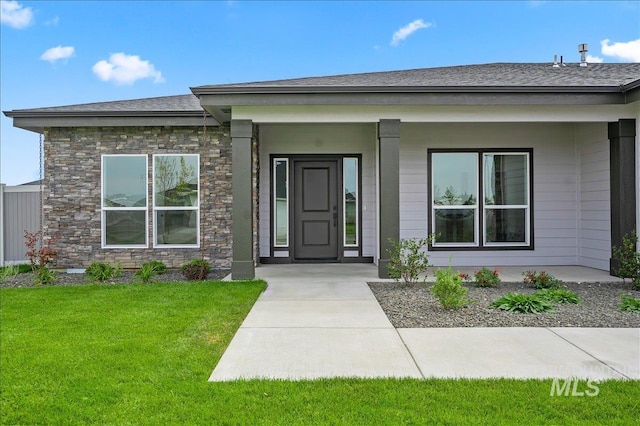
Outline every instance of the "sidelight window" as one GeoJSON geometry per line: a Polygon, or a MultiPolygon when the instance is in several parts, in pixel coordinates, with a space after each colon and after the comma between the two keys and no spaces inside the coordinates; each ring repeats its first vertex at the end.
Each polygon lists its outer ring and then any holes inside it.
{"type": "Polygon", "coordinates": [[[273,183],[273,190],[274,198],[273,207],[274,211],[273,213],[274,243],[275,247],[287,247],[289,244],[289,160],[285,158],[275,158],[273,161],[274,176],[273,183]]]}
{"type": "Polygon", "coordinates": [[[358,158],[343,158],[343,217],[344,229],[343,234],[345,247],[349,246],[353,247],[358,245],[358,193],[358,158]]]}

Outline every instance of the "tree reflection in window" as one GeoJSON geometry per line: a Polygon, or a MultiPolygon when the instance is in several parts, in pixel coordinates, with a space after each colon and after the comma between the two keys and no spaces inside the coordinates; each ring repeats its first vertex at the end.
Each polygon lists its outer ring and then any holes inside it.
{"type": "Polygon", "coordinates": [[[190,246],[198,246],[199,240],[199,155],[177,155],[167,154],[154,156],[154,211],[155,245],[190,246]]]}

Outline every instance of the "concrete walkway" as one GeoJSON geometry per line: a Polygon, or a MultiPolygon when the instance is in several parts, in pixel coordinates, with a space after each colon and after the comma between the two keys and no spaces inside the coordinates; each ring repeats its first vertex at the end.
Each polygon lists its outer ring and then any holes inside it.
{"type": "MultiPolygon", "coordinates": [[[[255,273],[269,283],[268,288],[260,297],[239,329],[211,376],[209,381],[222,381],[257,378],[282,379],[310,379],[334,377],[453,377],[476,378],[500,377],[521,378],[571,377],[597,380],[608,379],[640,379],[640,329],[546,328],[452,328],[394,329],[366,283],[378,280],[376,266],[356,264],[322,264],[318,265],[261,265],[255,273]]],[[[549,267],[536,269],[546,271],[565,281],[610,281],[614,279],[604,272],[582,267],[549,267]]],[[[503,281],[520,280],[523,268],[499,268],[503,281]]],[[[461,272],[473,272],[473,268],[461,268],[461,272]]]]}

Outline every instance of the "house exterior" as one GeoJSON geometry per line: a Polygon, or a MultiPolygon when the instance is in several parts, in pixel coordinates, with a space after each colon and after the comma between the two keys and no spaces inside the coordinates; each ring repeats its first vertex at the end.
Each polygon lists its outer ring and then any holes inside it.
{"type": "Polygon", "coordinates": [[[233,279],[252,278],[260,263],[321,262],[375,262],[381,277],[386,277],[391,241],[437,235],[428,248],[432,264],[466,266],[579,265],[608,270],[612,268],[611,250],[639,222],[638,135],[640,123],[640,64],[582,64],[500,63],[194,87],[189,95],[8,111],[16,126],[45,135],[44,230],[48,236],[58,238],[61,267],[85,267],[93,261],[120,262],[128,268],[156,258],[174,267],[201,255],[216,267],[231,267],[233,279]]]}

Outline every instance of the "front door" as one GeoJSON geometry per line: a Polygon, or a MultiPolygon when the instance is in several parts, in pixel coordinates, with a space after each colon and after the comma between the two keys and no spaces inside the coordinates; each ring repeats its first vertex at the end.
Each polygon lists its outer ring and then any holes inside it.
{"type": "Polygon", "coordinates": [[[331,161],[294,161],[294,210],[293,214],[294,230],[294,257],[298,260],[335,260],[338,256],[338,219],[337,160],[331,161]]]}

